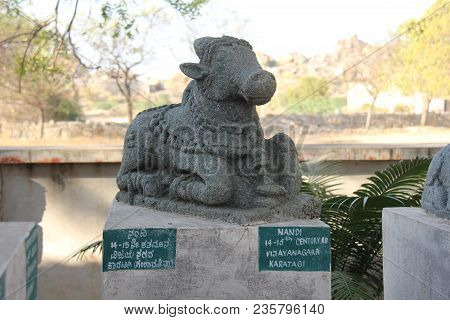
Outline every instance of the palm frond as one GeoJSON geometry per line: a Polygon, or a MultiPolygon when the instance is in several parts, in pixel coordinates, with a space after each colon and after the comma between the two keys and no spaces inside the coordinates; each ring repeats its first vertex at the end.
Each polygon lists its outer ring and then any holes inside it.
{"type": "Polygon", "coordinates": [[[415,207],[420,207],[421,205],[421,200],[424,186],[422,183],[422,186],[413,193],[411,194],[407,200],[408,206],[415,207]]]}
{"type": "Polygon", "coordinates": [[[76,260],[82,260],[87,252],[89,251],[93,251],[90,253],[93,254],[98,250],[98,254],[100,255],[102,251],[103,243],[102,239],[89,244],[82,248],[71,257],[72,258],[76,258],[76,260]]]}
{"type": "Polygon", "coordinates": [[[358,276],[371,283],[372,290],[379,293],[383,291],[382,262],[382,240],[381,217],[383,208],[390,207],[400,207],[417,206],[420,202],[423,184],[425,180],[427,172],[431,159],[418,158],[411,160],[404,160],[393,164],[384,170],[376,172],[374,176],[368,178],[369,182],[362,185],[351,197],[339,196],[325,199],[322,204],[321,219],[330,226],[332,238],[332,271],[351,273],[354,280],[354,275],[358,276]]]}
{"type": "Polygon", "coordinates": [[[336,271],[332,273],[331,284],[332,300],[372,300],[377,298],[377,292],[371,285],[370,279],[367,279],[358,275],[348,272],[344,272],[336,271]]]}
{"type": "Polygon", "coordinates": [[[342,183],[340,181],[340,174],[342,170],[342,165],[340,162],[336,162],[317,160],[318,161],[304,162],[299,164],[302,172],[302,183],[301,192],[315,196],[321,199],[325,199],[331,197],[338,190],[342,183]]]}
{"type": "Polygon", "coordinates": [[[394,163],[384,170],[375,172],[374,176],[367,179],[371,182],[362,185],[361,188],[354,192],[354,194],[360,197],[389,196],[401,198],[408,198],[411,194],[415,192],[423,185],[431,159],[425,158],[417,158],[410,160],[404,160],[394,163]]]}

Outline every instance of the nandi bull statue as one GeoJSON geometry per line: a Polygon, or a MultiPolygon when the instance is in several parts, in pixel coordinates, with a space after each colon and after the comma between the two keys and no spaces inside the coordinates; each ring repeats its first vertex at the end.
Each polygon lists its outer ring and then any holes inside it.
{"type": "Polygon", "coordinates": [[[430,214],[434,215],[441,218],[450,219],[450,144],[448,144],[434,156],[429,168],[422,195],[421,203],[424,210],[430,214]]]}
{"type": "Polygon", "coordinates": [[[146,110],[137,115],[128,128],[125,139],[121,167],[117,177],[119,191],[115,199],[131,204],[245,224],[254,221],[276,221],[277,217],[290,216],[301,218],[317,217],[321,207],[314,198],[300,194],[301,178],[295,144],[287,135],[280,133],[269,139],[264,138],[256,107],[270,101],[276,90],[276,79],[271,73],[262,69],[251,46],[247,41],[226,36],[220,38],[206,37],[195,40],[194,47],[200,63],[185,63],[180,66],[181,71],[192,80],[184,91],[181,103],[146,110]]]}

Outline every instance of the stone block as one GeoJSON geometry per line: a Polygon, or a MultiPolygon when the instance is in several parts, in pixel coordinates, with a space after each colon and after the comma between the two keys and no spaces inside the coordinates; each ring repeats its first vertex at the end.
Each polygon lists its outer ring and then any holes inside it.
{"type": "Polygon", "coordinates": [[[42,232],[40,227],[35,222],[0,222],[0,299],[36,299],[37,291],[37,287],[38,265],[41,259],[41,250],[42,232]]]}
{"type": "Polygon", "coordinates": [[[207,220],[199,217],[185,216],[114,202],[104,229],[103,273],[103,299],[330,299],[330,248],[329,227],[318,219],[289,221],[266,224],[239,225],[216,220],[207,220]]]}
{"type": "Polygon", "coordinates": [[[384,299],[449,299],[450,295],[450,221],[426,214],[422,208],[384,208],[382,222],[383,232],[383,251],[384,299]]]}

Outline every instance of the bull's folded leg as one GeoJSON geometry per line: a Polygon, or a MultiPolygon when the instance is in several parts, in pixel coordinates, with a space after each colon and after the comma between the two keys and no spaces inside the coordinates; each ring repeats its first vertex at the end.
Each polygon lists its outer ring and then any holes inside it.
{"type": "Polygon", "coordinates": [[[268,164],[271,175],[275,182],[281,185],[291,194],[297,194],[300,192],[301,182],[301,175],[298,157],[295,145],[291,138],[285,134],[279,133],[270,139],[266,140],[266,148],[269,155],[268,164]]]}
{"type": "Polygon", "coordinates": [[[170,185],[171,195],[178,197],[186,201],[192,201],[202,203],[208,205],[219,205],[227,202],[231,197],[232,193],[231,184],[229,178],[225,176],[215,176],[213,177],[207,177],[205,180],[191,177],[185,180],[182,178],[178,178],[170,185]]]}
{"type": "MultiPolygon", "coordinates": [[[[162,189],[161,183],[164,176],[158,173],[156,174],[151,174],[143,172],[133,171],[126,174],[127,182],[126,188],[120,191],[126,192],[130,195],[131,194],[139,194],[145,196],[158,196],[162,189]]],[[[132,204],[132,198],[126,201],[132,204]]]]}
{"type": "Polygon", "coordinates": [[[175,196],[187,201],[192,201],[210,205],[218,205],[223,204],[229,201],[232,195],[232,190],[231,179],[226,173],[226,160],[209,155],[199,155],[198,161],[193,174],[185,175],[174,180],[170,187],[170,192],[172,196],[175,196]]]}
{"type": "Polygon", "coordinates": [[[185,186],[187,182],[193,179],[193,175],[191,174],[183,174],[183,175],[176,177],[172,182],[169,187],[169,195],[173,198],[181,198],[187,200],[188,200],[188,197],[186,193],[186,188],[185,186]]]}

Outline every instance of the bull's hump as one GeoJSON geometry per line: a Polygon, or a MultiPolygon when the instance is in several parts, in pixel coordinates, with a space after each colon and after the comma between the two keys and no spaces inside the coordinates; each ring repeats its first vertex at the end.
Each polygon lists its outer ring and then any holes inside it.
{"type": "Polygon", "coordinates": [[[157,107],[153,108],[149,108],[140,112],[136,115],[135,119],[142,118],[153,117],[153,116],[162,112],[165,112],[170,109],[176,107],[180,105],[178,104],[172,104],[170,105],[164,105],[157,107]]]}
{"type": "Polygon", "coordinates": [[[171,105],[165,105],[155,108],[150,108],[145,110],[138,113],[133,121],[130,125],[130,127],[132,127],[136,129],[139,128],[148,128],[155,125],[154,120],[160,120],[163,114],[167,112],[169,110],[173,108],[175,108],[179,106],[179,104],[173,104],[171,105]]]}
{"type": "Polygon", "coordinates": [[[157,112],[167,108],[171,108],[180,105],[178,104],[170,104],[168,105],[163,105],[156,107],[152,107],[144,110],[138,113],[138,115],[146,113],[157,112]]]}

